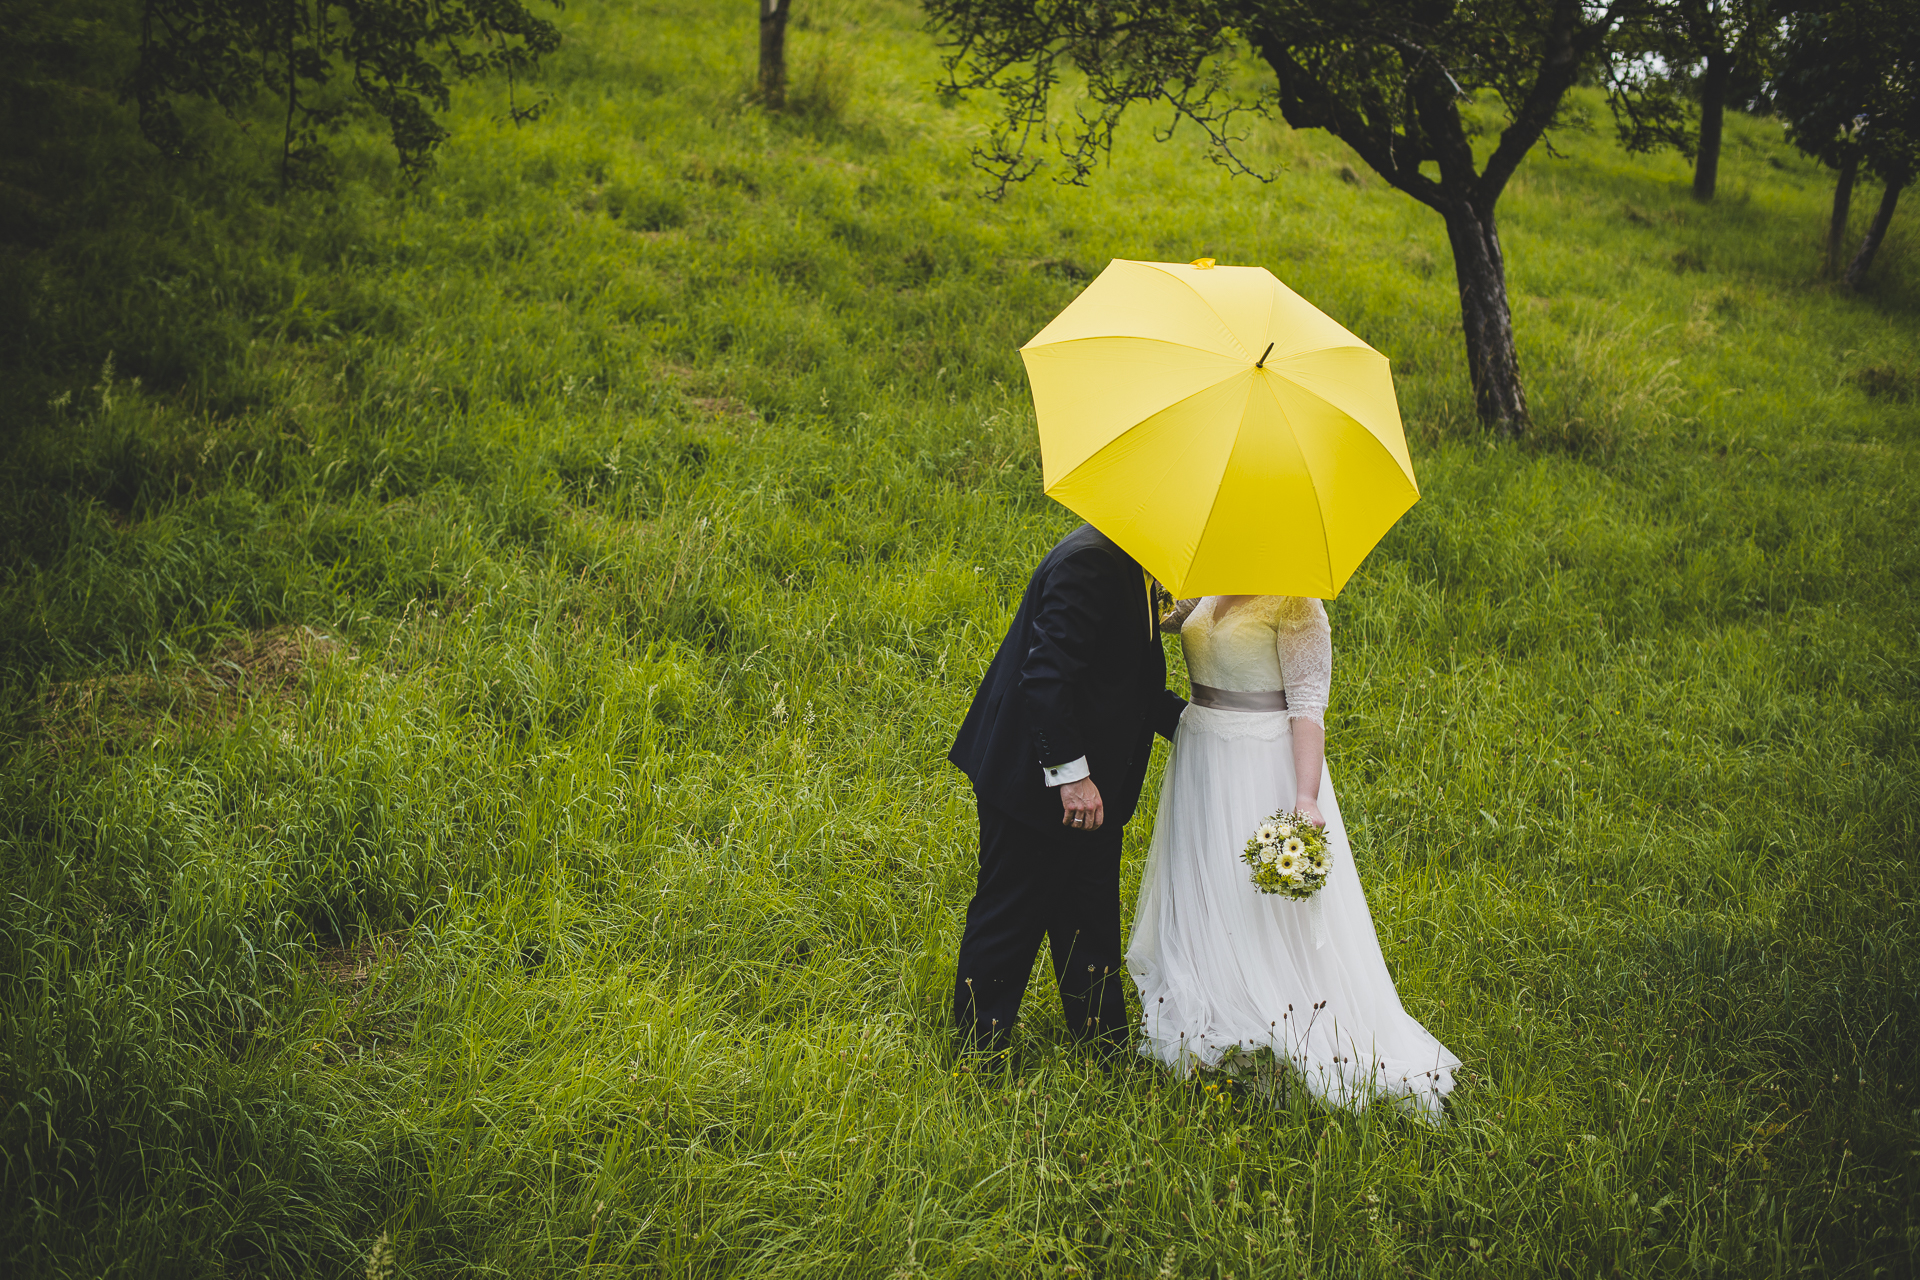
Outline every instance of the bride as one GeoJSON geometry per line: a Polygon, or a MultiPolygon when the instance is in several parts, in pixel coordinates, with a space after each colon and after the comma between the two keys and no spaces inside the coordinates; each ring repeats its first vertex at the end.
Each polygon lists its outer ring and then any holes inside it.
{"type": "Polygon", "coordinates": [[[1340,1106],[1382,1096],[1436,1120],[1459,1061],[1403,1009],[1384,962],[1324,762],[1324,720],[1333,663],[1329,627],[1321,601],[1302,597],[1214,596],[1182,603],[1162,626],[1181,635],[1194,695],[1174,737],[1126,960],[1142,997],[1143,1052],[1183,1072],[1216,1067],[1235,1074],[1256,1068],[1258,1050],[1270,1048],[1316,1096],[1340,1106]],[[1325,826],[1334,864],[1325,887],[1306,903],[1255,891],[1240,855],[1260,820],[1282,809],[1299,810],[1325,826]]]}

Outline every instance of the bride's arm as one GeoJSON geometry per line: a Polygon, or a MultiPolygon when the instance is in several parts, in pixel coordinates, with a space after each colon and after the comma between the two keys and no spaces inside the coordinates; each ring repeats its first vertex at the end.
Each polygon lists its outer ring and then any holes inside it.
{"type": "Polygon", "coordinates": [[[1332,669],[1331,631],[1321,601],[1303,597],[1288,600],[1278,619],[1276,646],[1287,696],[1297,787],[1297,807],[1322,824],[1318,801],[1325,749],[1324,714],[1329,699],[1332,669]]]}
{"type": "Polygon", "coordinates": [[[1295,807],[1320,826],[1324,826],[1324,818],[1318,806],[1318,794],[1324,760],[1324,729],[1322,725],[1303,718],[1294,718],[1291,725],[1295,773],[1298,784],[1295,807]]]}
{"type": "Polygon", "coordinates": [[[1172,610],[1161,619],[1159,626],[1161,632],[1169,634],[1179,634],[1186,619],[1201,600],[1199,598],[1175,600],[1172,610]]]}

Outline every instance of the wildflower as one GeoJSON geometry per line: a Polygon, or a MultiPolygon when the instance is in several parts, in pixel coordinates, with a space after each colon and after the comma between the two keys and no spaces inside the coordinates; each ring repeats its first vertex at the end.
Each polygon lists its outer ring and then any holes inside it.
{"type": "Polygon", "coordinates": [[[395,1272],[396,1252],[393,1244],[387,1232],[383,1231],[373,1242],[368,1254],[366,1273],[368,1280],[391,1280],[395,1272]]]}

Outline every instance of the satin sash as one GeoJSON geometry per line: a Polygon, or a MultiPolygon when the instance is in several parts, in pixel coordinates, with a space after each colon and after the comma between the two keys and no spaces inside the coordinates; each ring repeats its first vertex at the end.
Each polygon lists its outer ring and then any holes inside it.
{"type": "Polygon", "coordinates": [[[1283,690],[1265,691],[1228,691],[1193,682],[1191,701],[1203,707],[1253,712],[1273,712],[1287,710],[1286,694],[1283,690]]]}

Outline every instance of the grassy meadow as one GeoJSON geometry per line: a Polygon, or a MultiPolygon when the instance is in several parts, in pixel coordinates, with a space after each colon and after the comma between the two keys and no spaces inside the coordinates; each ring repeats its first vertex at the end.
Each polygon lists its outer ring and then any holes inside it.
{"type": "MultiPolygon", "coordinates": [[[[1187,132],[1157,144],[1143,114],[1089,189],[1034,181],[990,205],[965,157],[986,108],[937,102],[932,42],[903,0],[799,0],[793,111],[772,119],[750,103],[751,5],[574,3],[536,125],[510,124],[502,85],[460,92],[438,171],[409,188],[377,136],[344,134],[331,192],[279,192],[271,123],[201,118],[209,153],[176,165],[147,150],[105,85],[127,51],[105,36],[76,70],[7,120],[0,236],[0,1258],[13,1276],[1914,1276],[1920,1263],[1920,239],[1904,211],[1864,297],[1815,276],[1830,182],[1765,119],[1731,118],[1718,202],[1695,205],[1681,159],[1621,153],[1603,116],[1529,159],[1500,208],[1534,434],[1497,446],[1473,426],[1444,227],[1320,135],[1257,127],[1274,183],[1228,178],[1187,132]],[[1389,963],[1408,1007],[1466,1062],[1447,1124],[1223,1099],[1134,1062],[1107,1074],[1069,1043],[1043,972],[1010,1070],[983,1074],[953,1057],[943,1013],[973,862],[972,796],[943,753],[1036,559],[1076,521],[1045,498],[1018,347],[1111,258],[1188,259],[1264,264],[1392,358],[1424,495],[1331,607],[1337,655],[1328,753],[1389,963]]],[[[1129,896],[1149,834],[1152,797],[1127,834],[1129,896]]]]}

